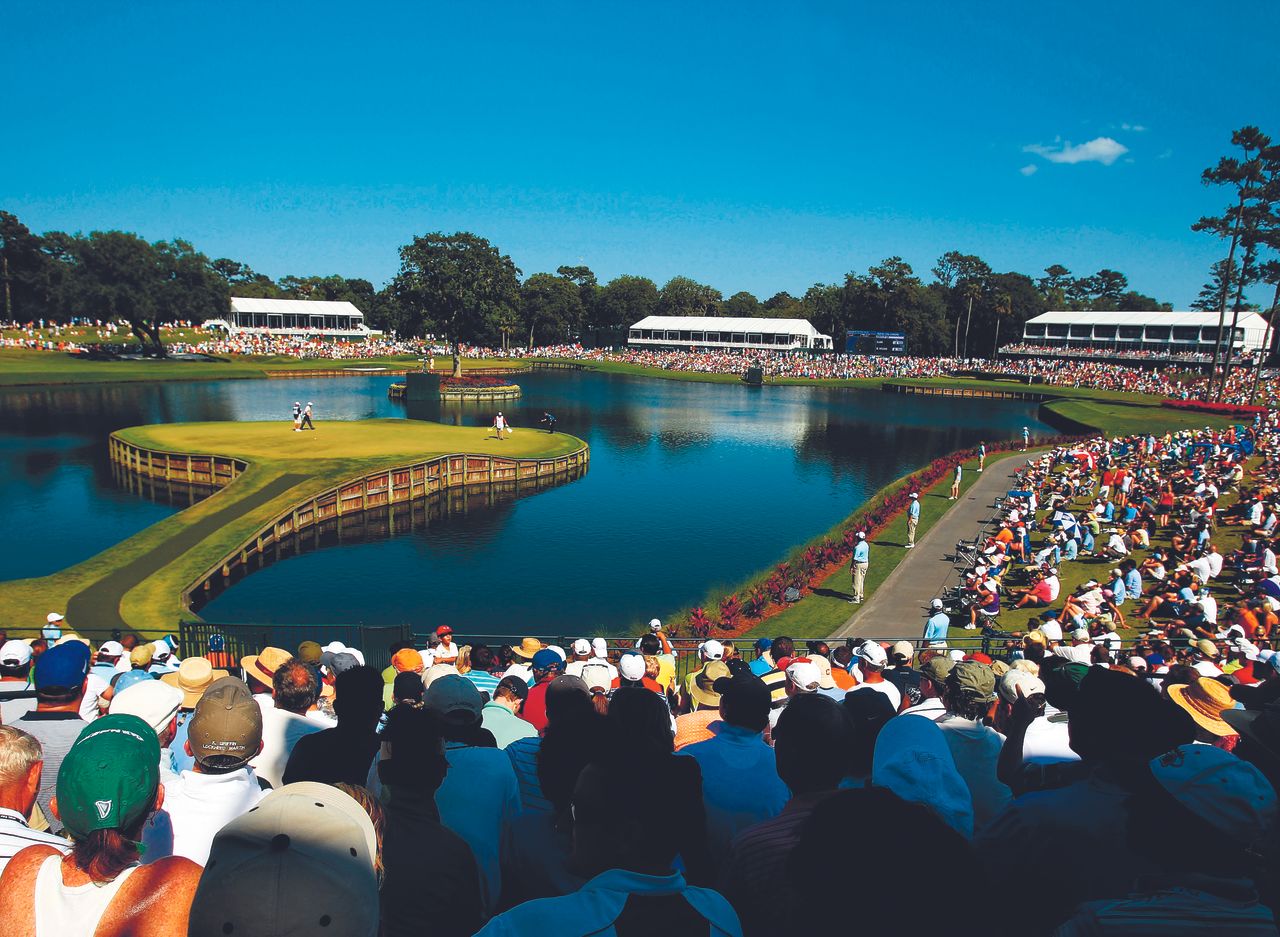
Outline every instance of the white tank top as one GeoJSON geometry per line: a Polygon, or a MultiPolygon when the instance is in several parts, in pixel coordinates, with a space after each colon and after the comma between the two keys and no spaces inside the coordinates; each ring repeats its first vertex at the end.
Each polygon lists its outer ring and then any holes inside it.
{"type": "Polygon", "coordinates": [[[63,856],[49,856],[40,866],[35,885],[35,937],[93,937],[105,912],[121,887],[138,866],[128,867],[111,882],[101,884],[92,882],[76,887],[69,887],[63,884],[60,866],[63,856]]]}

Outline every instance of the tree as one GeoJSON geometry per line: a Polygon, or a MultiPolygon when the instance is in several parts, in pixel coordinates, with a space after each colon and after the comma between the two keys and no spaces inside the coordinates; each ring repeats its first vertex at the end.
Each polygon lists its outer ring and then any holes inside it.
{"type": "Polygon", "coordinates": [[[1172,304],[1163,303],[1152,297],[1131,290],[1124,293],[1121,297],[1117,309],[1121,311],[1172,311],[1172,304]]]}
{"type": "Polygon", "coordinates": [[[58,279],[53,257],[45,250],[42,238],[32,233],[15,215],[0,210],[0,281],[3,285],[3,317],[9,321],[20,319],[31,321],[38,318],[50,318],[54,299],[52,292],[58,279]]]}
{"type": "Polygon", "coordinates": [[[1003,319],[1011,318],[1013,314],[1013,301],[1008,292],[1000,291],[993,297],[992,310],[995,315],[995,330],[991,357],[994,361],[998,356],[1000,324],[1003,319]]]}
{"type": "Polygon", "coordinates": [[[562,265],[557,270],[558,275],[574,283],[578,290],[582,309],[581,322],[588,327],[592,327],[595,320],[594,307],[599,298],[600,288],[596,277],[589,267],[584,265],[572,266],[562,265]]]}
{"type": "Polygon", "coordinates": [[[659,304],[659,292],[653,281],[644,277],[623,275],[616,278],[601,288],[595,306],[591,311],[594,329],[599,333],[616,336],[631,325],[656,312],[659,304]]]}
{"type": "Polygon", "coordinates": [[[684,276],[677,276],[669,280],[662,288],[659,295],[659,309],[662,315],[677,316],[720,316],[722,297],[720,291],[684,276]]]}
{"type": "Polygon", "coordinates": [[[818,283],[807,289],[802,301],[807,317],[821,328],[824,324],[828,333],[832,336],[837,348],[841,347],[844,337],[844,314],[843,291],[838,285],[818,283]]]}
{"type": "Polygon", "coordinates": [[[1118,309],[1121,299],[1128,287],[1127,277],[1120,272],[1104,268],[1089,279],[1087,288],[1092,298],[1091,308],[1100,311],[1114,311],[1118,309]]]}
{"type": "MultiPolygon", "coordinates": [[[[1272,142],[1257,127],[1245,126],[1231,135],[1231,145],[1240,148],[1243,158],[1221,157],[1216,166],[1205,169],[1202,174],[1203,184],[1227,186],[1234,189],[1235,201],[1221,216],[1204,216],[1192,225],[1192,230],[1208,232],[1230,243],[1223,270],[1225,274],[1235,271],[1235,254],[1240,242],[1248,201],[1255,196],[1255,189],[1262,180],[1263,168],[1261,154],[1272,142]]],[[[1231,282],[1229,278],[1224,280],[1218,306],[1219,312],[1218,329],[1214,347],[1213,368],[1218,369],[1231,282]]],[[[1231,360],[1229,345],[1227,359],[1231,360]]]]}
{"type": "Polygon", "coordinates": [[[208,259],[184,241],[149,243],[136,235],[118,231],[93,232],[86,238],[76,238],[72,249],[76,260],[66,283],[66,301],[89,316],[108,320],[123,319],[128,322],[146,353],[164,356],[165,350],[160,334],[160,326],[178,321],[198,321],[228,313],[229,289],[223,277],[214,270],[208,259]]]}
{"type": "Polygon", "coordinates": [[[510,259],[484,238],[464,231],[449,235],[434,232],[418,237],[400,248],[401,267],[389,287],[392,293],[388,311],[395,316],[395,328],[404,335],[420,335],[427,331],[442,333],[451,343],[492,340],[500,337],[499,322],[505,320],[508,311],[516,308],[520,299],[519,271],[510,259]]]}
{"type": "Polygon", "coordinates": [[[743,318],[754,317],[761,314],[762,306],[758,299],[748,291],[739,291],[724,301],[722,308],[723,313],[727,316],[743,318]]]}
{"type": "Polygon", "coordinates": [[[1068,296],[1073,280],[1069,269],[1059,264],[1054,264],[1044,269],[1045,275],[1037,281],[1036,285],[1039,292],[1044,299],[1049,309],[1064,309],[1068,304],[1068,296]]]}
{"type": "Polygon", "coordinates": [[[543,343],[557,344],[572,338],[580,327],[582,319],[582,306],[578,289],[573,282],[565,278],[546,273],[539,273],[529,277],[521,287],[520,296],[520,311],[529,333],[528,348],[535,347],[535,338],[539,333],[543,343]]]}

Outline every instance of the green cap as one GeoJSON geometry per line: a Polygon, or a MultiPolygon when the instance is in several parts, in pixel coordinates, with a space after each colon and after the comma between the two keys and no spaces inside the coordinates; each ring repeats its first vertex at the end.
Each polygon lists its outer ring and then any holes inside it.
{"type": "Polygon", "coordinates": [[[989,701],[994,699],[995,685],[995,675],[991,668],[985,664],[975,661],[960,661],[955,663],[947,678],[950,685],[966,695],[980,701],[989,701]]]}
{"type": "Polygon", "coordinates": [[[939,684],[944,683],[955,663],[947,654],[939,654],[926,661],[920,668],[922,675],[939,684]]]}
{"type": "Polygon", "coordinates": [[[94,830],[105,829],[125,830],[131,827],[144,817],[154,800],[159,780],[160,747],[155,731],[139,717],[126,714],[109,714],[96,720],[83,730],[61,763],[56,784],[57,810],[66,830],[76,837],[85,837],[94,830]]]}

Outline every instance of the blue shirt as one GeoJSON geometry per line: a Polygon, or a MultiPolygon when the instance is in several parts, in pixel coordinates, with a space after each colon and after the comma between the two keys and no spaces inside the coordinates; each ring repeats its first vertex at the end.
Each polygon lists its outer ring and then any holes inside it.
{"type": "Polygon", "coordinates": [[[1113,592],[1113,602],[1117,607],[1125,602],[1127,598],[1127,592],[1122,578],[1117,577],[1107,585],[1113,592]]]}
{"type": "Polygon", "coordinates": [[[865,563],[869,562],[869,546],[866,540],[861,540],[855,545],[852,558],[853,562],[858,563],[865,563]]]}
{"type": "Polygon", "coordinates": [[[918,520],[920,515],[920,505],[918,499],[913,499],[909,508],[909,517],[918,520]]]}
{"type": "Polygon", "coordinates": [[[949,623],[949,617],[944,611],[939,611],[927,620],[924,635],[924,640],[933,642],[940,641],[945,641],[948,635],[949,623]]]}
{"type": "Polygon", "coordinates": [[[499,677],[490,673],[473,669],[462,675],[469,680],[481,691],[488,694],[489,701],[493,699],[497,687],[500,681],[499,677]]]}
{"type": "Polygon", "coordinates": [[[1135,568],[1127,572],[1124,577],[1124,582],[1127,594],[1135,598],[1141,595],[1142,588],[1142,580],[1140,572],[1135,568]]]}
{"type": "Polygon", "coordinates": [[[773,668],[766,658],[761,657],[754,660],[749,664],[749,668],[752,673],[757,676],[762,676],[772,670],[773,668]]]}

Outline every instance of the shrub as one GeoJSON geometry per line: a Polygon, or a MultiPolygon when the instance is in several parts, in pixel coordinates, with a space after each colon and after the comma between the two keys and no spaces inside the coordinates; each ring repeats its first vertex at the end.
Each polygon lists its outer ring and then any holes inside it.
{"type": "Polygon", "coordinates": [[[1266,407],[1248,405],[1202,401],[1166,399],[1161,402],[1162,407],[1183,411],[1201,412],[1226,416],[1247,416],[1266,415],[1266,407]]]}

